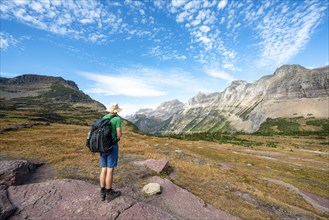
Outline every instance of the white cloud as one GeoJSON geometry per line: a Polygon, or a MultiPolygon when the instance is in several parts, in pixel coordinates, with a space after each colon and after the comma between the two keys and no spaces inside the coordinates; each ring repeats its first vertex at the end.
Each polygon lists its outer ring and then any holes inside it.
{"type": "Polygon", "coordinates": [[[176,59],[179,60],[183,60],[187,59],[187,56],[179,53],[177,50],[173,50],[171,47],[167,46],[158,46],[160,45],[153,47],[149,48],[149,49],[145,55],[149,55],[157,57],[161,60],[165,61],[168,60],[176,59]]]}
{"type": "Polygon", "coordinates": [[[221,0],[217,6],[218,9],[223,9],[227,4],[227,0],[221,0]]]}
{"type": "MultiPolygon", "coordinates": [[[[228,1],[222,1],[218,2],[217,0],[212,1],[202,0],[194,0],[184,4],[181,2],[178,8],[178,2],[173,2],[172,6],[177,6],[174,11],[169,8],[171,7],[167,7],[168,11],[175,16],[177,23],[183,24],[190,36],[190,47],[199,48],[196,50],[192,50],[198,54],[192,56],[195,60],[203,65],[206,65],[208,69],[210,63],[216,68],[226,63],[230,63],[234,64],[237,59],[237,54],[235,50],[231,48],[227,48],[223,39],[223,36],[219,26],[220,21],[225,21],[223,14],[219,13],[218,7],[221,9],[228,5],[228,1]]],[[[234,28],[239,28],[241,24],[236,24],[234,28]]]]}
{"type": "Polygon", "coordinates": [[[37,2],[32,2],[30,6],[30,8],[31,8],[36,11],[39,11],[43,8],[41,4],[37,2]]]}
{"type": "Polygon", "coordinates": [[[225,72],[220,70],[214,69],[206,69],[205,71],[207,75],[212,76],[210,77],[220,78],[226,80],[230,82],[235,80],[235,78],[228,73],[225,72]]]}
{"type": "Polygon", "coordinates": [[[83,73],[84,76],[95,83],[93,87],[88,90],[89,93],[98,94],[108,96],[120,95],[136,97],[145,97],[162,96],[166,94],[165,92],[158,89],[152,85],[151,85],[146,81],[141,80],[141,79],[130,76],[112,76],[104,75],[96,73],[83,73]]]}
{"type": "MultiPolygon", "coordinates": [[[[147,43],[146,50],[142,52],[142,56],[146,54],[165,60],[176,59],[180,61],[193,58],[202,65],[213,63],[216,69],[227,69],[233,71],[238,70],[237,63],[246,60],[244,55],[237,52],[246,50],[257,51],[257,56],[254,60],[258,67],[277,66],[287,62],[299,53],[308,43],[314,30],[325,16],[329,5],[320,0],[280,1],[252,1],[202,0],[140,1],[134,0],[116,1],[72,0],[68,1],[32,0],[20,1],[3,0],[0,5],[1,19],[15,21],[59,35],[95,43],[103,43],[127,40],[138,38],[147,43]],[[178,26],[172,26],[169,22],[165,24],[156,15],[163,12],[175,22],[178,22],[178,26]],[[254,43],[246,45],[240,51],[241,41],[254,43]],[[161,38],[161,44],[155,41],[161,38]],[[242,34],[247,39],[241,39],[242,34]],[[244,35],[247,30],[249,35],[244,35]],[[176,28],[180,26],[183,30],[176,28]],[[188,32],[188,37],[184,34],[188,32]]],[[[16,43],[9,44],[8,38],[1,37],[1,48],[6,48],[16,43]]]]}
{"type": "Polygon", "coordinates": [[[201,36],[199,39],[200,41],[207,45],[212,41],[206,36],[201,36]]]}
{"type": "Polygon", "coordinates": [[[172,6],[176,8],[179,7],[180,7],[185,4],[186,0],[172,0],[172,6]]]}
{"type": "Polygon", "coordinates": [[[183,11],[183,12],[178,15],[177,14],[176,21],[180,23],[185,21],[186,19],[189,15],[190,14],[186,11],[183,11]]]}
{"type": "MultiPolygon", "coordinates": [[[[120,108],[122,108],[122,113],[121,111],[120,115],[125,116],[127,116],[135,114],[138,110],[143,109],[149,108],[150,109],[154,109],[160,104],[141,104],[127,103],[123,102],[125,103],[119,104],[120,108]]],[[[110,106],[105,106],[108,107],[110,106]]]]}
{"type": "Polygon", "coordinates": [[[10,47],[15,47],[19,42],[20,41],[16,39],[11,35],[9,34],[4,32],[0,32],[0,49],[4,51],[5,51],[10,47]]]}
{"type": "Polygon", "coordinates": [[[235,64],[229,63],[223,63],[223,65],[222,65],[224,69],[227,69],[233,71],[242,71],[242,70],[234,65],[235,64]]]}
{"type": "Polygon", "coordinates": [[[148,22],[150,18],[147,13],[144,3],[139,1],[126,1],[124,5],[112,3],[106,4],[99,1],[90,0],[78,1],[80,0],[62,1],[37,1],[39,0],[23,1],[1,1],[0,7],[2,19],[15,20],[24,24],[56,34],[63,35],[71,38],[80,39],[97,43],[111,40],[115,34],[122,33],[129,34],[134,33],[130,37],[140,37],[151,34],[154,28],[148,24],[153,22],[148,22]],[[131,22],[130,18],[123,17],[121,10],[111,10],[117,7],[125,7],[138,15],[134,15],[135,21],[139,24],[144,24],[144,28],[139,28],[134,25],[129,25],[131,22]],[[95,36],[95,32],[99,36],[103,36],[99,42],[95,36]]]}
{"type": "Polygon", "coordinates": [[[253,38],[255,44],[249,46],[249,50],[254,51],[258,51],[252,64],[259,68],[270,67],[275,67],[287,63],[295,56],[302,51],[309,41],[315,29],[325,16],[328,5],[321,1],[316,0],[310,1],[306,0],[292,3],[291,1],[268,1],[264,4],[258,4],[258,1],[251,1],[247,4],[241,5],[241,3],[235,2],[227,5],[227,9],[229,10],[229,14],[223,22],[228,30],[227,35],[237,39],[239,34],[239,28],[244,27],[248,27],[251,33],[250,38],[253,38]],[[237,18],[243,18],[243,20],[237,20],[237,18]],[[237,10],[238,7],[242,9],[237,10]]]}
{"type": "Polygon", "coordinates": [[[190,96],[206,87],[208,78],[201,80],[194,77],[191,73],[178,69],[157,69],[138,66],[134,67],[117,69],[117,71],[110,74],[85,72],[80,72],[80,74],[91,82],[91,86],[86,91],[87,93],[96,94],[107,96],[112,96],[119,95],[133,97],[152,97],[169,96],[178,97],[178,94],[188,94],[190,96]]]}
{"type": "MultiPolygon", "coordinates": [[[[324,12],[317,3],[309,2],[304,2],[306,3],[296,6],[286,5],[282,5],[282,11],[276,11],[272,10],[268,12],[264,18],[259,24],[256,29],[259,35],[262,40],[259,44],[260,48],[260,59],[256,62],[258,66],[262,67],[269,66],[279,66],[286,63],[301,51],[308,42],[316,26],[317,27],[324,12]],[[286,14],[287,9],[291,13],[286,14]]],[[[260,14],[256,16],[263,16],[260,14]]]]}
{"type": "Polygon", "coordinates": [[[200,30],[203,32],[209,32],[210,30],[211,29],[207,26],[204,25],[200,27],[200,30]]]}
{"type": "Polygon", "coordinates": [[[11,78],[21,75],[21,74],[14,73],[0,72],[0,76],[2,77],[6,77],[11,78]]]}

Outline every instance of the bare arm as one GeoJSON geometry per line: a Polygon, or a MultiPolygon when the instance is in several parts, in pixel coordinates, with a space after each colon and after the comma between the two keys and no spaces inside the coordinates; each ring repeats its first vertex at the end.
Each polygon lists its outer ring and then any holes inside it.
{"type": "Polygon", "coordinates": [[[118,139],[120,140],[122,136],[122,128],[120,127],[118,128],[116,128],[117,136],[118,139]]]}

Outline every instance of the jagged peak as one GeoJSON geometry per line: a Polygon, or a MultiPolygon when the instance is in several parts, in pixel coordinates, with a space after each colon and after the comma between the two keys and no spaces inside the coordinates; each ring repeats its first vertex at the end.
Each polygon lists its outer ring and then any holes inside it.
{"type": "Polygon", "coordinates": [[[165,111],[163,112],[172,111],[177,111],[183,107],[184,105],[185,104],[181,102],[177,99],[174,100],[170,101],[168,101],[164,102],[159,105],[155,110],[156,111],[165,111]]]}
{"type": "Polygon", "coordinates": [[[159,107],[161,106],[174,105],[182,105],[183,103],[177,99],[173,99],[175,100],[168,101],[161,103],[159,107]]]}
{"type": "Polygon", "coordinates": [[[230,86],[234,86],[235,87],[240,85],[244,85],[248,84],[248,82],[243,80],[236,80],[232,81],[230,86]]]}
{"type": "Polygon", "coordinates": [[[281,77],[292,74],[297,74],[306,70],[308,70],[308,69],[302,66],[297,64],[289,65],[285,64],[287,65],[283,65],[275,70],[274,75],[274,76],[279,77],[281,77]]]}
{"type": "Polygon", "coordinates": [[[192,100],[194,98],[203,97],[207,95],[208,94],[202,93],[200,90],[193,98],[192,96],[192,100]]]}

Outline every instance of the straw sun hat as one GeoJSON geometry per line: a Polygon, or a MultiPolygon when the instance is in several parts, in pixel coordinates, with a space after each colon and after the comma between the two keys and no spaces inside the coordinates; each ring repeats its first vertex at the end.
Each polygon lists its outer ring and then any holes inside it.
{"type": "Polygon", "coordinates": [[[106,112],[113,113],[114,113],[114,114],[119,112],[123,110],[120,108],[119,107],[117,103],[112,103],[110,107],[106,110],[106,112]]]}

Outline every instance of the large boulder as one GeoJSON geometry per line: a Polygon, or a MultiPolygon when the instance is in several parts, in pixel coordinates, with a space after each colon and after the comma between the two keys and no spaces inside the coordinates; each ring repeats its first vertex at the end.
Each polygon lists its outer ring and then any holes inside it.
{"type": "Polygon", "coordinates": [[[223,219],[227,220],[240,219],[223,211],[216,209],[210,205],[205,203],[203,200],[184,189],[181,188],[173,183],[169,180],[155,176],[148,179],[148,182],[158,183],[161,185],[162,191],[161,195],[158,196],[151,200],[149,203],[168,212],[180,218],[191,219],[223,219]]]}
{"type": "Polygon", "coordinates": [[[23,184],[30,176],[37,167],[38,165],[27,161],[21,160],[2,160],[4,161],[0,161],[0,185],[10,186],[23,184]]]}
{"type": "Polygon", "coordinates": [[[160,173],[165,170],[168,166],[169,162],[166,160],[158,160],[152,159],[148,159],[140,163],[145,165],[149,168],[154,171],[158,173],[160,173]]]}
{"type": "Polygon", "coordinates": [[[146,185],[145,185],[142,190],[144,194],[148,195],[152,196],[150,195],[160,194],[161,192],[161,187],[159,183],[150,183],[146,185]]]}

